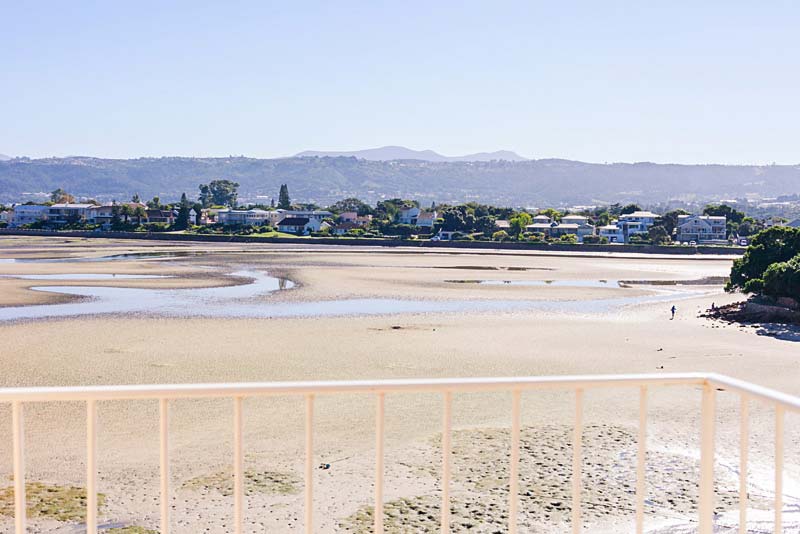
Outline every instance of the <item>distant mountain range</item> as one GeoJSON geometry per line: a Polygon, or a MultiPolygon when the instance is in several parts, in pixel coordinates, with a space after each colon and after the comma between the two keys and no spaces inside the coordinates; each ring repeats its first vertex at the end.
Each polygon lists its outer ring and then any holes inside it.
{"type": "Polygon", "coordinates": [[[12,159],[11,157],[3,154],[0,154],[0,161],[7,161],[12,159]]]}
{"type": "Polygon", "coordinates": [[[800,193],[800,165],[737,166],[731,165],[688,165],[641,163],[599,164],[557,159],[514,161],[507,160],[438,162],[413,159],[374,161],[352,157],[298,157],[263,159],[239,157],[216,158],[172,157],[118,160],[83,157],[38,159],[18,158],[0,162],[0,203],[34,199],[33,193],[46,193],[60,187],[76,196],[105,200],[130,198],[135,192],[145,199],[157,195],[166,200],[176,200],[183,191],[193,198],[198,195],[198,185],[216,179],[230,179],[240,183],[240,200],[266,203],[277,196],[281,184],[287,183],[292,199],[326,205],[345,197],[357,197],[372,203],[381,199],[398,197],[418,200],[425,205],[431,203],[475,201],[506,206],[549,206],[627,202],[650,204],[674,199],[703,201],[752,196],[772,197],[800,193]]]}
{"type": "Polygon", "coordinates": [[[477,161],[483,162],[496,160],[513,161],[526,161],[527,159],[511,151],[484,152],[459,156],[444,156],[432,150],[423,150],[419,151],[400,146],[386,146],[378,148],[352,151],[306,151],[296,154],[295,157],[352,157],[372,161],[415,160],[434,162],[454,162],[477,161]]]}

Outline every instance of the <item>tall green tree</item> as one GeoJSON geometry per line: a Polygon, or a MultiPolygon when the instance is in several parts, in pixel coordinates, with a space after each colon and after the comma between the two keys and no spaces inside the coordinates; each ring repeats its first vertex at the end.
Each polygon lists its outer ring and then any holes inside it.
{"type": "Polygon", "coordinates": [[[357,198],[346,198],[335,203],[328,207],[328,210],[334,213],[338,214],[346,212],[355,212],[360,216],[372,214],[373,210],[369,205],[357,198]]]}
{"type": "Polygon", "coordinates": [[[678,218],[681,215],[689,215],[688,211],[681,209],[676,209],[666,212],[662,217],[662,223],[664,227],[667,231],[670,236],[673,234],[677,226],[678,218]]]}
{"type": "Polygon", "coordinates": [[[716,205],[714,204],[705,205],[703,212],[704,215],[713,216],[725,216],[729,222],[737,223],[741,223],[745,216],[743,212],[737,210],[725,204],[716,205]]]}
{"type": "Polygon", "coordinates": [[[288,186],[286,184],[282,184],[280,187],[278,204],[278,208],[287,210],[291,208],[291,200],[289,196],[288,186]]]}
{"type": "Polygon", "coordinates": [[[509,223],[511,234],[516,236],[520,235],[526,231],[526,227],[532,223],[532,219],[531,215],[525,212],[522,212],[509,219],[509,223]]]}
{"type": "Polygon", "coordinates": [[[703,211],[703,215],[714,216],[726,216],[726,230],[729,235],[737,233],[740,223],[745,219],[745,214],[725,204],[716,205],[714,204],[710,204],[705,207],[703,211]]]}
{"type": "Polygon", "coordinates": [[[201,204],[204,208],[210,207],[213,203],[213,201],[209,185],[205,184],[200,184],[199,187],[200,192],[199,196],[199,200],[201,204]]]}
{"type": "Polygon", "coordinates": [[[186,193],[183,193],[180,200],[179,207],[178,215],[175,222],[175,228],[178,230],[185,230],[189,227],[190,221],[190,212],[191,206],[187,198],[186,193]]]}
{"type": "Polygon", "coordinates": [[[50,197],[51,202],[56,203],[71,203],[75,201],[74,196],[68,193],[64,190],[61,187],[51,192],[50,197]]]}
{"type": "Polygon", "coordinates": [[[228,180],[215,180],[207,184],[202,184],[199,186],[200,194],[200,201],[204,207],[208,207],[212,205],[216,205],[234,207],[237,205],[239,183],[228,180]]]}
{"type": "Polygon", "coordinates": [[[138,193],[135,193],[132,197],[131,202],[136,203],[140,203],[141,201],[141,199],[138,193]]]}
{"type": "Polygon", "coordinates": [[[547,208],[538,211],[537,215],[544,215],[548,217],[553,221],[560,221],[563,215],[561,212],[553,208],[547,208]]]}
{"type": "Polygon", "coordinates": [[[131,216],[137,218],[137,224],[141,224],[142,218],[147,216],[146,209],[142,206],[138,205],[131,208],[131,216]]]}
{"type": "Polygon", "coordinates": [[[653,243],[657,245],[668,244],[671,240],[670,234],[667,231],[664,225],[652,225],[648,230],[648,237],[653,243]]]}
{"type": "Polygon", "coordinates": [[[477,223],[477,219],[467,206],[462,205],[445,208],[441,215],[443,221],[441,229],[447,231],[469,232],[476,230],[477,223]]]}
{"type": "Polygon", "coordinates": [[[119,208],[119,214],[124,217],[124,223],[127,224],[129,220],[133,213],[133,211],[130,205],[126,204],[122,204],[119,208]]]}
{"type": "Polygon", "coordinates": [[[641,211],[641,207],[639,205],[635,204],[632,203],[625,206],[620,209],[620,215],[625,215],[633,213],[637,211],[641,211]]]}
{"type": "Polygon", "coordinates": [[[203,207],[202,204],[196,202],[196,203],[193,204],[192,208],[195,212],[195,219],[194,224],[198,226],[201,224],[202,211],[203,207]]]}

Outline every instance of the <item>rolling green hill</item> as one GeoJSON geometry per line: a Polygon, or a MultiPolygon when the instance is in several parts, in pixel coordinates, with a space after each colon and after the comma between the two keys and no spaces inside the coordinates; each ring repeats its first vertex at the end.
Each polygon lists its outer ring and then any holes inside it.
{"type": "Polygon", "coordinates": [[[31,198],[22,193],[48,192],[61,187],[77,196],[104,199],[125,199],[138,192],[144,199],[157,195],[170,200],[185,192],[196,197],[199,184],[215,179],[231,179],[240,183],[240,199],[246,201],[276,196],[281,183],[288,184],[293,199],[325,205],[340,198],[355,196],[373,202],[381,198],[399,197],[440,202],[475,200],[510,206],[594,203],[598,201],[619,202],[657,202],[672,198],[699,199],[735,198],[753,193],[768,196],[800,192],[800,166],[777,165],[762,166],[686,165],[642,163],[626,164],[596,164],[557,159],[519,161],[457,162],[431,162],[415,160],[370,161],[353,157],[294,157],[277,159],[164,157],[121,160],[73,157],[29,160],[20,158],[0,162],[0,202],[31,198]]]}

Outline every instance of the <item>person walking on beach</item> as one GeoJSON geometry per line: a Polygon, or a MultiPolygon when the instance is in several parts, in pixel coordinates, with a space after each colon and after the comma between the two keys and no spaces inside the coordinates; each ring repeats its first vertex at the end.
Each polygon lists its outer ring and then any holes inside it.
{"type": "Polygon", "coordinates": [[[676,311],[676,307],[674,304],[671,308],[671,320],[674,320],[675,315],[676,311]]]}

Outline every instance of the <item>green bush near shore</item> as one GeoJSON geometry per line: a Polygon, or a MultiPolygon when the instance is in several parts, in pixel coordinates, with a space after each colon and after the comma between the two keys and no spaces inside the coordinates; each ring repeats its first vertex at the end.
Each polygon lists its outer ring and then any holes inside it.
{"type": "Polygon", "coordinates": [[[765,271],[763,279],[763,293],[776,298],[783,297],[789,297],[800,301],[800,253],[788,261],[773,264],[765,271]]]}
{"type": "Polygon", "coordinates": [[[741,290],[747,293],[764,294],[774,297],[800,297],[800,258],[800,228],[778,227],[776,226],[763,231],[756,235],[742,258],[735,260],[731,272],[731,280],[726,287],[727,291],[741,290]]]}

